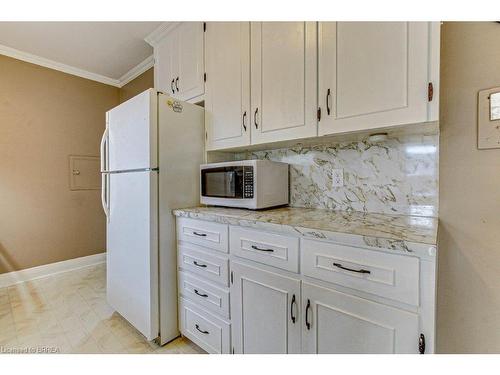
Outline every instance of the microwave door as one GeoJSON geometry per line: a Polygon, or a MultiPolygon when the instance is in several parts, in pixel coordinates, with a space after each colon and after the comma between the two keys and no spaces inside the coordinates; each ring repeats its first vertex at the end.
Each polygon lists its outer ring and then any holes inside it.
{"type": "Polygon", "coordinates": [[[202,195],[209,197],[228,198],[233,199],[238,198],[242,198],[242,186],[243,182],[242,175],[239,170],[231,169],[217,169],[207,170],[202,172],[202,195]]]}

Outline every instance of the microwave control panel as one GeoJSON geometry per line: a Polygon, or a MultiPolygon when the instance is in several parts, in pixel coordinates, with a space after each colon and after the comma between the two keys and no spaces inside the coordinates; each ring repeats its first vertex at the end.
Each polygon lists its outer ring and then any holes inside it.
{"type": "Polygon", "coordinates": [[[243,194],[244,198],[250,198],[250,199],[254,197],[254,177],[253,168],[251,165],[250,167],[246,166],[244,168],[244,182],[243,187],[244,189],[243,194]]]}

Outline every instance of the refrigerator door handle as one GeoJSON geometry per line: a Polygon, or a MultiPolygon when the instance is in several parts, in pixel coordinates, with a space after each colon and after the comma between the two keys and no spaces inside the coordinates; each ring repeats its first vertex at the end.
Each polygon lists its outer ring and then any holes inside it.
{"type": "Polygon", "coordinates": [[[108,139],[107,141],[108,135],[108,128],[106,125],[106,128],[103,134],[100,145],[101,169],[102,172],[107,170],[107,153],[108,139]]]}
{"type": "Polygon", "coordinates": [[[108,222],[109,222],[109,215],[108,194],[108,175],[104,173],[102,173],[102,175],[101,198],[102,206],[108,222]]]}

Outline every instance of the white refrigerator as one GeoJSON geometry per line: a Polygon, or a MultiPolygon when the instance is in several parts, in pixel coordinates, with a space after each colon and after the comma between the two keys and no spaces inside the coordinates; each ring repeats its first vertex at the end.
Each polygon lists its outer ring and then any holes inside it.
{"type": "Polygon", "coordinates": [[[158,339],[161,345],[178,337],[177,308],[176,251],[175,224],[172,209],[199,204],[199,167],[204,157],[204,117],[203,108],[173,99],[153,89],[149,89],[107,112],[106,117],[106,127],[101,144],[102,202],[107,221],[107,299],[109,304],[149,340],[158,339]]]}

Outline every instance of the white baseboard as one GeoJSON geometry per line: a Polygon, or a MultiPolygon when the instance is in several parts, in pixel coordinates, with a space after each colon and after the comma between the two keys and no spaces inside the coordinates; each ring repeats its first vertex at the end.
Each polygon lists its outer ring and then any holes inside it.
{"type": "Polygon", "coordinates": [[[6,287],[27,281],[33,280],[49,276],[74,270],[91,266],[103,263],[106,261],[106,252],[68,260],[44,265],[18,271],[9,272],[9,273],[0,274],[0,288],[6,287]]]}

